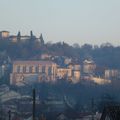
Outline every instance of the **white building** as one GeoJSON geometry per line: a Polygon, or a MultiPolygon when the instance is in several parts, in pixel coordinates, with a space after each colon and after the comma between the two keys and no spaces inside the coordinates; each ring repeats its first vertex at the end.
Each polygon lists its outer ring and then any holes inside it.
{"type": "Polygon", "coordinates": [[[117,78],[120,76],[120,71],[116,69],[109,69],[105,70],[105,77],[106,79],[117,78]]]}
{"type": "Polygon", "coordinates": [[[62,78],[71,79],[72,75],[72,70],[68,68],[57,68],[57,78],[61,79],[62,78]]]}
{"type": "Polygon", "coordinates": [[[60,68],[62,67],[57,68],[57,78],[61,78],[59,79],[64,78],[74,83],[78,83],[80,80],[81,75],[80,72],[80,65],[76,64],[72,65],[71,63],[69,66],[65,68],[60,68]]]}
{"type": "Polygon", "coordinates": [[[70,58],[65,58],[64,63],[65,64],[67,65],[71,63],[72,61],[72,59],[70,58]]]}
{"type": "Polygon", "coordinates": [[[47,81],[45,82],[49,81],[53,81],[52,82],[56,80],[56,77],[57,67],[56,63],[54,63],[50,61],[14,61],[13,64],[13,69],[11,74],[10,75],[10,84],[14,84],[14,85],[18,84],[22,82],[34,82],[47,81]]]}
{"type": "Polygon", "coordinates": [[[96,66],[95,62],[92,60],[84,60],[83,65],[83,72],[89,74],[91,74],[95,72],[96,66]]]}
{"type": "Polygon", "coordinates": [[[4,39],[9,37],[9,31],[1,31],[0,34],[0,38],[4,39]]]}

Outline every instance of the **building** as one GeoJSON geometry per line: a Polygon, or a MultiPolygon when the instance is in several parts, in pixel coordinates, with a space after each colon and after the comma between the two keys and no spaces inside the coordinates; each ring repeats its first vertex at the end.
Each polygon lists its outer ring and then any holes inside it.
{"type": "Polygon", "coordinates": [[[120,75],[120,71],[116,69],[109,69],[105,70],[105,78],[107,79],[118,78],[120,75]]]}
{"type": "Polygon", "coordinates": [[[64,63],[65,64],[67,65],[71,63],[72,61],[72,59],[70,58],[65,58],[64,63]]]}
{"type": "Polygon", "coordinates": [[[10,37],[9,36],[9,31],[1,31],[0,34],[0,38],[3,39],[10,37]]]}
{"type": "Polygon", "coordinates": [[[9,92],[5,92],[5,93],[1,95],[0,100],[2,102],[6,102],[10,100],[16,99],[20,99],[21,97],[22,96],[18,93],[14,91],[7,91],[9,92]]]}
{"type": "Polygon", "coordinates": [[[73,70],[72,73],[72,82],[74,83],[78,83],[80,80],[81,75],[79,70],[73,70]]]}
{"type": "Polygon", "coordinates": [[[62,67],[57,68],[57,78],[61,79],[65,79],[64,78],[74,83],[78,83],[80,80],[81,75],[80,72],[80,65],[75,64],[75,65],[70,64],[68,67],[60,68],[62,67]]]}
{"type": "Polygon", "coordinates": [[[21,42],[25,42],[31,38],[30,36],[26,35],[24,36],[20,36],[20,40],[21,42]]]}
{"type": "Polygon", "coordinates": [[[20,36],[20,37],[19,39],[17,36],[13,35],[9,37],[9,40],[12,42],[18,42],[19,40],[20,39],[21,42],[25,42],[30,39],[30,36],[25,35],[27,36],[20,36]]]}
{"type": "Polygon", "coordinates": [[[72,69],[68,68],[59,68],[61,67],[57,68],[57,78],[62,79],[62,78],[71,79],[72,75],[72,69]]]}
{"type": "Polygon", "coordinates": [[[51,60],[49,59],[53,56],[52,55],[45,53],[43,54],[41,54],[41,59],[44,60],[51,60]]]}
{"type": "Polygon", "coordinates": [[[76,71],[80,71],[81,70],[81,66],[78,64],[74,64],[73,66],[73,70],[76,71]]]}
{"type": "Polygon", "coordinates": [[[93,74],[95,72],[96,66],[95,62],[92,60],[84,60],[83,65],[83,72],[87,74],[93,74]]]}
{"type": "Polygon", "coordinates": [[[9,32],[7,31],[1,31],[0,33],[0,37],[1,39],[5,38],[3,39],[8,38],[9,38],[10,41],[15,43],[16,42],[24,42],[31,41],[35,41],[40,43],[40,45],[44,45],[44,40],[42,35],[42,33],[38,39],[35,35],[32,34],[34,33],[32,31],[30,31],[30,35],[21,35],[21,34],[20,30],[17,35],[10,35],[9,37],[9,32]]]}
{"type": "Polygon", "coordinates": [[[13,66],[12,73],[10,75],[10,84],[15,85],[26,82],[38,82],[45,81],[47,82],[52,81],[52,82],[56,80],[56,75],[57,67],[56,63],[54,63],[50,61],[15,61],[13,62],[13,66]]]}
{"type": "Polygon", "coordinates": [[[72,70],[72,77],[71,75],[72,79],[71,79],[73,83],[76,83],[80,81],[81,73],[80,74],[81,68],[82,67],[78,64],[75,64],[71,63],[68,65],[68,68],[72,70]]]}
{"type": "Polygon", "coordinates": [[[93,77],[91,76],[89,80],[90,80],[95,83],[100,85],[109,84],[111,83],[111,80],[109,80],[97,77],[93,77]]]}

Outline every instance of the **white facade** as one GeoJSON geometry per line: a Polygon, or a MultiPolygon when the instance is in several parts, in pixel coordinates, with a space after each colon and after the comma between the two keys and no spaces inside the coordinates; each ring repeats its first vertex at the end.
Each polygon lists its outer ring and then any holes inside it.
{"type": "Polygon", "coordinates": [[[9,36],[9,32],[7,31],[1,31],[0,34],[0,38],[8,38],[9,36]]]}
{"type": "Polygon", "coordinates": [[[14,61],[13,64],[13,68],[12,72],[10,76],[10,83],[15,85],[21,82],[34,82],[49,81],[55,81],[56,79],[56,73],[57,65],[55,63],[48,61],[14,61]]]}
{"type": "Polygon", "coordinates": [[[90,60],[85,60],[83,63],[83,72],[89,74],[95,73],[94,72],[96,68],[96,65],[94,61],[90,60]]]}
{"type": "Polygon", "coordinates": [[[107,70],[105,70],[105,78],[107,79],[116,78],[120,76],[120,71],[115,69],[110,69],[112,70],[109,69],[107,70]]]}

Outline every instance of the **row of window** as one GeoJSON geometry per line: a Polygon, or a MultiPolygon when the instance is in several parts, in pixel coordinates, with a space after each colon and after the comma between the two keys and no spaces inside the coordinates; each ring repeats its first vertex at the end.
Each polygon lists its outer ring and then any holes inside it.
{"type": "MultiPolygon", "coordinates": [[[[19,73],[45,73],[46,71],[46,67],[44,66],[40,67],[36,66],[22,66],[24,67],[20,66],[17,66],[16,72],[19,73]]],[[[48,70],[47,68],[48,72],[47,70],[48,73],[49,75],[52,74],[52,67],[48,67],[48,70]]]]}

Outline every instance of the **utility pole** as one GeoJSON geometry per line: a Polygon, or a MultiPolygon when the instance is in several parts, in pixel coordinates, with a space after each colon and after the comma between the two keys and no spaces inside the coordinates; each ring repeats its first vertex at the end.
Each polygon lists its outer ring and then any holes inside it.
{"type": "Polygon", "coordinates": [[[35,89],[33,89],[33,120],[35,120],[35,100],[36,96],[35,89]]]}
{"type": "Polygon", "coordinates": [[[9,109],[8,113],[9,117],[9,120],[11,120],[11,111],[9,109]]]}
{"type": "Polygon", "coordinates": [[[93,97],[91,101],[92,113],[92,120],[94,120],[94,99],[93,97]]]}

